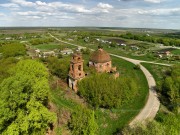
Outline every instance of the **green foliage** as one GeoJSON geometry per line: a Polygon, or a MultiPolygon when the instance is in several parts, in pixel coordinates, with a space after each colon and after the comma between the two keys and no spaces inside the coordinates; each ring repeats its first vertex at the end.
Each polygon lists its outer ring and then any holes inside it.
{"type": "Polygon", "coordinates": [[[41,135],[45,133],[46,129],[54,122],[55,116],[50,112],[48,110],[45,106],[47,105],[48,99],[49,90],[48,77],[47,69],[40,63],[35,61],[29,60],[21,60],[11,71],[11,76],[3,81],[0,85],[0,99],[1,97],[0,106],[1,106],[0,111],[0,132],[5,135],[16,135],[23,134],[27,135],[31,134],[33,135],[37,134],[41,135]]]}
{"type": "Polygon", "coordinates": [[[173,67],[172,68],[170,75],[170,76],[165,77],[164,81],[163,79],[162,88],[162,94],[167,95],[168,99],[170,102],[171,109],[174,109],[174,111],[178,111],[178,110],[180,106],[179,102],[180,104],[180,65],[177,65],[173,67]]]}
{"type": "Polygon", "coordinates": [[[180,123],[179,125],[180,121],[180,115],[178,114],[176,115],[172,113],[170,114],[159,113],[156,119],[157,123],[158,121],[164,128],[164,132],[165,130],[166,135],[179,135],[180,123]]]}
{"type": "Polygon", "coordinates": [[[88,48],[84,49],[81,49],[82,54],[90,54],[91,52],[92,51],[88,48]]]}
{"type": "Polygon", "coordinates": [[[123,130],[122,134],[125,135],[165,135],[164,127],[162,125],[155,121],[151,121],[153,122],[150,122],[146,125],[140,124],[136,126],[138,127],[133,128],[127,127],[123,130]]]}
{"type": "Polygon", "coordinates": [[[134,66],[134,69],[139,70],[140,69],[140,65],[138,64],[134,66]]]}
{"type": "Polygon", "coordinates": [[[92,111],[86,108],[82,107],[78,107],[76,111],[72,113],[70,122],[69,123],[69,127],[71,130],[73,135],[95,135],[97,133],[98,127],[98,126],[95,120],[94,111],[92,111]]]}
{"type": "Polygon", "coordinates": [[[33,45],[36,45],[48,43],[53,42],[55,40],[52,38],[36,38],[31,40],[30,39],[30,43],[33,45]]]}
{"type": "Polygon", "coordinates": [[[51,43],[49,44],[39,44],[34,46],[34,47],[39,49],[42,50],[50,50],[59,49],[61,50],[66,47],[64,45],[54,44],[56,43],[51,43]]]}
{"type": "Polygon", "coordinates": [[[2,80],[8,77],[9,77],[9,69],[13,67],[17,62],[18,60],[12,57],[8,57],[10,58],[2,59],[0,61],[0,82],[1,84],[2,80]]]}
{"type": "Polygon", "coordinates": [[[48,68],[52,74],[57,76],[64,80],[68,78],[67,77],[69,69],[69,63],[70,59],[69,58],[59,59],[55,57],[50,57],[45,60],[48,64],[48,68]]]}
{"type": "Polygon", "coordinates": [[[162,114],[158,116],[157,120],[154,120],[147,123],[147,125],[140,124],[135,127],[136,128],[125,127],[122,133],[124,134],[122,135],[179,135],[179,131],[180,127],[179,122],[180,124],[180,115],[169,114],[167,115],[168,114],[164,115],[166,114],[162,114]]]}
{"type": "Polygon", "coordinates": [[[180,46],[180,40],[172,38],[162,37],[158,37],[146,35],[138,34],[127,33],[120,36],[123,38],[130,39],[132,39],[137,40],[150,42],[154,43],[158,43],[163,44],[166,46],[170,45],[179,46],[180,46]]]}
{"type": "Polygon", "coordinates": [[[13,57],[17,56],[24,55],[26,54],[26,50],[24,45],[19,43],[13,43],[5,45],[4,45],[1,47],[2,51],[4,57],[13,57]]]}
{"type": "Polygon", "coordinates": [[[99,107],[110,108],[119,107],[124,103],[126,103],[130,101],[137,93],[137,85],[134,81],[133,79],[122,77],[115,79],[107,74],[95,74],[91,76],[84,79],[78,84],[79,92],[80,95],[86,98],[86,99],[92,106],[96,108],[99,107]]]}

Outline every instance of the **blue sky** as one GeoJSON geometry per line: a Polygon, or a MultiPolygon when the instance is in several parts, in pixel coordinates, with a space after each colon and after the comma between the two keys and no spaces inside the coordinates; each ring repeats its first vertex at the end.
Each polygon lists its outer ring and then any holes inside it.
{"type": "Polygon", "coordinates": [[[4,0],[0,0],[0,27],[11,26],[86,26],[109,27],[124,27],[147,28],[157,28],[176,29],[180,29],[180,0],[103,0],[99,1],[95,0],[4,0]]]}

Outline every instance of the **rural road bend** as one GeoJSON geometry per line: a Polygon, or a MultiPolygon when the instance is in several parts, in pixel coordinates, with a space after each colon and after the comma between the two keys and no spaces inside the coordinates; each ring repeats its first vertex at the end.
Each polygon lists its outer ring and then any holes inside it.
{"type": "MultiPolygon", "coordinates": [[[[166,66],[171,66],[167,64],[166,64],[150,62],[146,61],[137,60],[121,56],[113,54],[109,54],[112,56],[123,59],[132,63],[136,65],[137,64],[141,65],[140,66],[140,68],[144,74],[147,80],[149,88],[149,93],[147,101],[144,107],[135,118],[131,121],[129,125],[132,126],[138,122],[143,122],[148,119],[153,119],[156,115],[156,114],[159,109],[160,103],[157,97],[157,92],[156,94],[155,88],[156,84],[154,79],[150,72],[143,66],[139,63],[144,62],[155,64],[160,64],[166,66]]],[[[61,40],[57,38],[51,34],[49,32],[49,35],[55,39],[60,42],[82,48],[82,46],[66,42],[61,40]]],[[[86,48],[85,46],[84,48],[86,48]]]]}
{"type": "Polygon", "coordinates": [[[131,121],[129,125],[132,126],[136,123],[139,122],[143,122],[147,119],[153,119],[156,115],[156,114],[159,109],[160,103],[157,97],[157,92],[156,94],[155,88],[156,84],[154,79],[150,72],[144,67],[145,66],[140,65],[140,63],[141,61],[128,58],[113,54],[109,54],[112,56],[116,56],[115,57],[121,58],[130,62],[136,65],[137,64],[139,64],[140,66],[140,68],[144,74],[147,80],[149,89],[149,95],[146,103],[144,107],[136,117],[131,121]]]}

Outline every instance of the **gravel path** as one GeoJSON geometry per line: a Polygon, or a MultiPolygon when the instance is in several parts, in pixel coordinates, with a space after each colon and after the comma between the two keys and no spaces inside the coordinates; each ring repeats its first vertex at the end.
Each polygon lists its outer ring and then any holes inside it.
{"type": "Polygon", "coordinates": [[[117,55],[111,54],[111,56],[115,56],[116,57],[121,58],[130,62],[136,65],[137,64],[141,65],[140,66],[140,68],[146,77],[148,83],[149,91],[149,95],[146,103],[144,107],[135,118],[131,121],[129,125],[132,126],[138,122],[143,122],[148,119],[153,119],[156,115],[157,111],[158,112],[160,104],[159,99],[158,101],[156,90],[155,92],[156,83],[153,77],[150,73],[145,67],[140,64],[143,61],[137,60],[136,60],[124,57],[117,55]]]}

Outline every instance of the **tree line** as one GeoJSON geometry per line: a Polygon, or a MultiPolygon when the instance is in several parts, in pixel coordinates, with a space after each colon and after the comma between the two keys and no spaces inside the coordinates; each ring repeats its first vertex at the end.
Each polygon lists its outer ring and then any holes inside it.
{"type": "Polygon", "coordinates": [[[24,45],[20,43],[13,42],[11,43],[10,43],[3,45],[0,46],[0,51],[1,49],[0,53],[2,53],[3,57],[8,58],[6,57],[11,57],[22,56],[26,54],[26,49],[24,45]]]}
{"type": "Polygon", "coordinates": [[[54,39],[52,38],[34,38],[36,39],[31,39],[29,42],[33,45],[46,44],[54,41],[54,39]]]}
{"type": "Polygon", "coordinates": [[[160,37],[147,35],[137,34],[133,34],[129,32],[125,34],[122,34],[120,37],[127,39],[132,39],[134,40],[145,41],[154,43],[158,43],[163,44],[166,46],[170,46],[168,45],[173,46],[180,46],[180,40],[175,38],[160,37]]]}
{"type": "Polygon", "coordinates": [[[158,89],[161,93],[162,97],[164,97],[165,100],[162,100],[162,101],[168,108],[176,113],[178,113],[178,112],[180,108],[180,65],[178,64],[174,66],[173,66],[169,72],[163,79],[161,85],[160,83],[158,89]]]}

